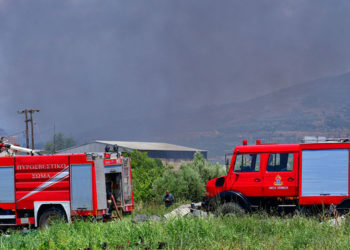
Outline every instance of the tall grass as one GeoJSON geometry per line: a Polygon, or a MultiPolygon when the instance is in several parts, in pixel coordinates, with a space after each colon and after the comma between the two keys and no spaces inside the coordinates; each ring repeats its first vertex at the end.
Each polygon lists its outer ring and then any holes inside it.
{"type": "Polygon", "coordinates": [[[69,224],[58,222],[46,230],[30,230],[26,233],[18,230],[9,232],[9,236],[1,235],[0,240],[0,248],[5,249],[21,248],[34,249],[74,249],[81,248],[104,249],[115,249],[116,247],[137,248],[143,249],[147,248],[156,249],[161,245],[171,249],[175,248],[198,249],[220,249],[247,248],[256,249],[267,248],[271,249],[318,248],[348,248],[350,244],[350,223],[347,222],[340,226],[335,227],[326,222],[321,224],[314,218],[305,218],[301,217],[291,218],[285,218],[256,215],[250,215],[242,218],[232,217],[218,217],[200,218],[190,217],[159,221],[148,221],[140,223],[134,223],[130,217],[121,221],[117,220],[107,223],[80,221],[69,224]]]}

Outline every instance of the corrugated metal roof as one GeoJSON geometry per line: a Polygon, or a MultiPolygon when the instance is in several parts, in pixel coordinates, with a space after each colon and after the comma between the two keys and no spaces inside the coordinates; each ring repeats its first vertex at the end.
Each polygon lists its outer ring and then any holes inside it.
{"type": "Polygon", "coordinates": [[[95,142],[112,145],[117,145],[122,148],[134,149],[147,151],[151,150],[170,151],[198,151],[205,152],[208,150],[204,150],[193,148],[181,146],[167,143],[151,142],[141,142],[121,141],[108,141],[98,140],[95,142]]]}

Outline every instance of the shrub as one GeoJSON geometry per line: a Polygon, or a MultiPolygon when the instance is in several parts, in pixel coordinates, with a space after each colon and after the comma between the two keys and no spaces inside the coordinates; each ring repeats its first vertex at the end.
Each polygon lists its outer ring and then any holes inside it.
{"type": "Polygon", "coordinates": [[[199,173],[192,169],[187,167],[181,168],[177,171],[169,169],[162,176],[154,181],[152,192],[156,198],[157,197],[159,202],[161,200],[164,194],[166,189],[170,190],[177,200],[181,199],[182,200],[188,200],[195,201],[199,200],[201,196],[204,191],[204,186],[199,174],[199,173]]]}
{"type": "Polygon", "coordinates": [[[151,191],[154,181],[162,175],[166,168],[163,166],[162,162],[158,159],[152,159],[147,156],[148,153],[136,151],[129,152],[128,154],[131,158],[132,175],[133,183],[134,199],[136,202],[141,201],[147,202],[153,199],[154,197],[151,191]]]}
{"type": "Polygon", "coordinates": [[[159,202],[162,198],[166,189],[170,190],[173,194],[177,200],[181,200],[200,201],[205,192],[205,186],[208,180],[217,177],[221,176],[225,174],[225,167],[219,164],[213,165],[210,162],[206,161],[201,153],[197,152],[194,157],[194,161],[187,163],[182,163],[179,170],[177,171],[170,169],[166,170],[161,177],[157,178],[154,182],[152,190],[153,195],[159,202]]]}

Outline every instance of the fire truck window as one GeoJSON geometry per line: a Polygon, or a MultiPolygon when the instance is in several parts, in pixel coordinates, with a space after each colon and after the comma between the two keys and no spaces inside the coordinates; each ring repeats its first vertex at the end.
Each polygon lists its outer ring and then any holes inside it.
{"type": "Polygon", "coordinates": [[[259,172],[260,168],[260,155],[258,154],[238,154],[236,157],[234,172],[259,172]]]}
{"type": "Polygon", "coordinates": [[[293,154],[291,153],[287,153],[283,154],[270,154],[267,167],[267,171],[270,172],[279,172],[292,171],[293,169],[293,154]]]}

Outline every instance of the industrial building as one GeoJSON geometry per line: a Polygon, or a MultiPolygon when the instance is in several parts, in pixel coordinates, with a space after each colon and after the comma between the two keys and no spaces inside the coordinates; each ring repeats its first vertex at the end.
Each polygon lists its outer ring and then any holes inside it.
{"type": "Polygon", "coordinates": [[[192,161],[195,153],[200,152],[207,160],[207,151],[199,149],[186,147],[172,144],[165,143],[151,142],[141,142],[119,141],[111,141],[97,140],[92,142],[58,151],[57,154],[70,154],[79,153],[100,152],[104,152],[107,145],[112,146],[117,145],[121,151],[128,151],[137,150],[142,152],[146,152],[150,158],[156,158],[161,160],[164,165],[172,165],[177,169],[182,161],[187,162],[192,161]]]}

